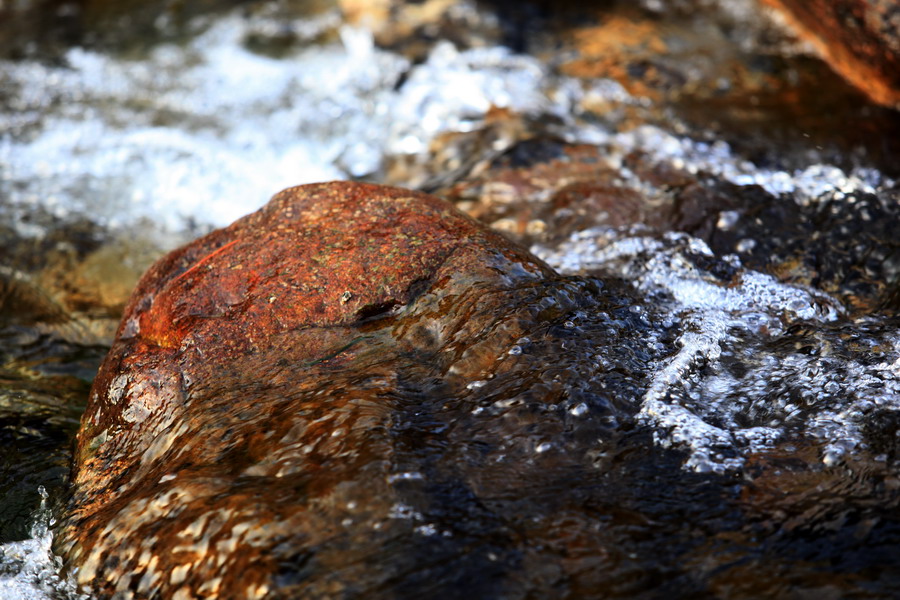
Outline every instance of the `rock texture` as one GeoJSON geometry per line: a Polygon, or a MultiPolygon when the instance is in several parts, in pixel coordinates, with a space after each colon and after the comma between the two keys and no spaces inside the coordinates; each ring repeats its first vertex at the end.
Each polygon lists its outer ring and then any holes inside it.
{"type": "Polygon", "coordinates": [[[764,0],[769,4],[786,12],[792,25],[812,43],[833,69],[880,104],[896,108],[900,107],[900,7],[893,0],[764,0]]]}
{"type": "MultiPolygon", "coordinates": [[[[496,586],[483,572],[500,568],[488,549],[472,548],[422,515],[440,505],[467,506],[463,498],[400,497],[404,484],[446,479],[427,475],[428,463],[446,461],[451,472],[464,471],[470,453],[489,455],[492,445],[535,451],[530,432],[546,438],[565,429],[558,419],[509,421],[503,436],[486,430],[481,441],[468,416],[476,405],[469,396],[492,378],[502,388],[492,396],[512,400],[546,376],[532,362],[511,360],[528,344],[551,343],[553,356],[564,356],[563,322],[599,292],[595,284],[568,282],[528,254],[432,196],[391,188],[349,182],[296,187],[278,194],[266,207],[169,255],[152,267],[139,284],[127,308],[115,342],[95,382],[79,433],[73,477],[74,493],[59,546],[80,581],[102,597],[223,597],[379,595],[392,585],[415,586],[415,575],[443,556],[452,566],[450,578],[475,574],[473,586],[496,586]],[[421,556],[414,550],[418,540],[446,535],[445,548],[421,556]],[[445,439],[442,411],[452,414],[457,440],[445,439]],[[415,430],[414,441],[397,442],[404,428],[415,430]]],[[[565,399],[545,384],[532,393],[540,406],[565,399]]],[[[591,372],[572,370],[570,389],[593,385],[591,372]]],[[[487,476],[480,489],[519,484],[509,472],[497,482],[487,476]]],[[[596,423],[591,438],[608,425],[596,423]]],[[[597,410],[611,412],[605,400],[597,410]]]]}

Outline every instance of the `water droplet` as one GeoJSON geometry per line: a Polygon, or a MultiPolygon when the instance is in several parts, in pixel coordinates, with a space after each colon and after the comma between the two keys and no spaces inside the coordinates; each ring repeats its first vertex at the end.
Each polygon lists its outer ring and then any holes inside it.
{"type": "Polygon", "coordinates": [[[570,414],[577,416],[582,416],[588,413],[588,409],[587,405],[583,403],[579,403],[569,409],[570,414]]]}

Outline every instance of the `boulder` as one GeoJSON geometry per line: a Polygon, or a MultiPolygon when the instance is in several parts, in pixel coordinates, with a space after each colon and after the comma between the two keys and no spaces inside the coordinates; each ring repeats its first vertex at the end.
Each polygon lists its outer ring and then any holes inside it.
{"type": "MultiPolygon", "coordinates": [[[[563,279],[539,260],[431,195],[355,182],[298,186],[279,193],[266,207],[161,259],[143,276],[128,305],[114,343],[94,383],[78,437],[73,470],[73,494],[56,544],[80,583],[101,597],[381,597],[389,590],[470,589],[489,598],[506,588],[499,574],[523,563],[506,527],[481,505],[480,496],[498,496],[556,473],[554,468],[592,460],[586,453],[616,425],[614,402],[630,399],[615,382],[641,370],[639,350],[605,343],[608,327],[574,339],[579,314],[596,313],[604,292],[599,281],[563,279]],[[608,376],[610,399],[584,391],[597,385],[589,348],[606,346],[623,353],[617,375],[608,376]],[[582,368],[551,369],[577,356],[582,368]],[[607,420],[584,420],[586,413],[607,415],[607,420]]],[[[622,303],[613,308],[635,317],[622,303]]]]}
{"type": "Polygon", "coordinates": [[[893,108],[900,108],[900,7],[890,0],[763,0],[767,3],[783,11],[791,25],[810,42],[835,71],[878,103],[893,108]]]}

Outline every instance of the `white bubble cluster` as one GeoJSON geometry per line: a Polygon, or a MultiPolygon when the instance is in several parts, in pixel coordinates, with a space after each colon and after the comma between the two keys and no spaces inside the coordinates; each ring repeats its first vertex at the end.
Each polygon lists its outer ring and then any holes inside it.
{"type": "Polygon", "coordinates": [[[835,166],[826,164],[815,164],[791,171],[762,168],[752,162],[734,154],[729,144],[723,141],[706,142],[675,135],[654,125],[643,125],[632,130],[619,133],[609,139],[610,148],[615,154],[611,160],[637,150],[645,152],[655,161],[668,163],[677,168],[693,174],[704,172],[741,186],[757,185],[773,196],[785,196],[802,205],[808,204],[827,197],[842,198],[853,193],[874,193],[879,186],[892,186],[894,182],[885,177],[876,169],[860,167],[855,168],[849,173],[835,166]]]}
{"type": "Polygon", "coordinates": [[[7,600],[45,600],[49,598],[60,600],[88,600],[88,596],[78,592],[75,583],[60,576],[61,560],[51,552],[53,535],[50,529],[52,522],[49,511],[45,505],[47,494],[44,489],[39,488],[42,498],[41,506],[36,515],[30,532],[32,537],[23,541],[0,544],[0,598],[7,600]]]}
{"type": "Polygon", "coordinates": [[[817,351],[809,354],[799,349],[773,350],[779,340],[790,339],[788,329],[792,324],[807,323],[824,330],[844,314],[841,304],[818,290],[779,282],[771,276],[744,268],[736,256],[716,258],[703,241],[678,232],[655,236],[597,227],[574,234],[557,248],[532,248],[542,258],[565,273],[603,272],[622,276],[666,313],[665,321],[678,326],[677,352],[656,364],[637,414],[637,420],[653,428],[658,445],[687,450],[686,468],[702,472],[741,468],[749,454],[765,450],[791,433],[809,436],[824,442],[822,460],[831,465],[866,445],[863,424],[877,411],[900,411],[900,347],[897,336],[870,336],[867,343],[881,353],[885,360],[871,363],[869,355],[830,357],[830,341],[809,341],[817,351]],[[734,274],[729,280],[698,266],[697,257],[719,262],[734,274]],[[737,373],[728,364],[739,363],[743,372],[737,373]]]}
{"type": "MultiPolygon", "coordinates": [[[[363,177],[377,173],[386,155],[425,153],[439,132],[472,130],[491,107],[504,107],[520,113],[565,115],[582,87],[573,80],[559,90],[541,61],[498,47],[460,51],[449,42],[438,43],[423,64],[413,66],[401,55],[376,48],[369,30],[342,27],[339,42],[307,47],[279,60],[251,52],[242,44],[254,20],[232,15],[217,20],[208,30],[185,46],[162,45],[142,59],[126,59],[74,47],[66,53],[64,68],[26,61],[0,63],[0,87],[16,91],[0,114],[0,190],[6,210],[18,206],[22,215],[39,206],[66,220],[86,216],[104,226],[119,228],[147,219],[169,230],[182,230],[188,223],[220,227],[259,207],[275,192],[287,186],[324,180],[363,177]]],[[[331,19],[324,19],[319,28],[334,26],[331,19]]]]}

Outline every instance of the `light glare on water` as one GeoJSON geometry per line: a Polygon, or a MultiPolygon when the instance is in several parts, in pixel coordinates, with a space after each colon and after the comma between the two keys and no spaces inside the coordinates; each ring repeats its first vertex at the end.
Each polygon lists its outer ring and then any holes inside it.
{"type": "Polygon", "coordinates": [[[61,566],[61,559],[53,554],[51,548],[53,535],[50,529],[54,522],[46,505],[47,494],[41,487],[40,491],[42,498],[41,506],[35,515],[31,531],[32,538],[23,541],[0,544],[0,596],[5,600],[89,600],[88,596],[78,592],[73,581],[62,578],[59,573],[61,566]]]}

